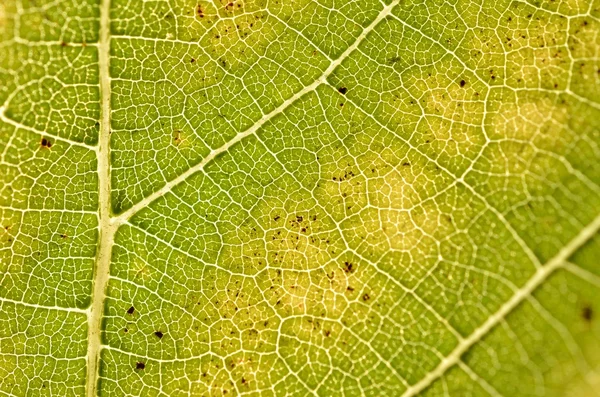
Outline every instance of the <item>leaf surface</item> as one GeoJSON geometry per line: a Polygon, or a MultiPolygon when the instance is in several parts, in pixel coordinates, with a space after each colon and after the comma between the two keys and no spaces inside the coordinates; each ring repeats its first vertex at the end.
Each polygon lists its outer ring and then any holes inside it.
{"type": "Polygon", "coordinates": [[[250,0],[244,1],[6,0],[0,8],[0,396],[198,396],[235,395],[402,396],[593,396],[600,390],[600,267],[600,4],[596,1],[432,1],[250,0]]]}

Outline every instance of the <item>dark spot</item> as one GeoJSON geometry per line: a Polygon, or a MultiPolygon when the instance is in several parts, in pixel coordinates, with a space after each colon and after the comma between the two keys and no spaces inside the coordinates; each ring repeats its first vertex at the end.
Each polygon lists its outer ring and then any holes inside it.
{"type": "Polygon", "coordinates": [[[68,236],[65,234],[60,234],[60,236],[62,239],[66,239],[68,236]]]}
{"type": "Polygon", "coordinates": [[[347,291],[352,292],[354,291],[354,288],[350,286],[348,286],[347,289],[347,291]]]}
{"type": "Polygon", "coordinates": [[[274,221],[276,221],[280,219],[280,216],[278,215],[274,217],[274,221]]]}
{"type": "Polygon", "coordinates": [[[124,328],[123,331],[124,333],[128,333],[128,328],[124,328]]]}
{"type": "Polygon", "coordinates": [[[365,293],[363,296],[363,299],[366,303],[366,301],[370,300],[370,296],[369,295],[365,293]]]}
{"type": "Polygon", "coordinates": [[[135,308],[132,306],[127,310],[127,314],[131,315],[135,312],[135,308]]]}
{"type": "Polygon", "coordinates": [[[202,6],[201,5],[197,5],[196,10],[197,15],[201,18],[205,17],[204,16],[204,13],[202,9],[202,6]]]}
{"type": "Polygon", "coordinates": [[[353,271],[353,264],[349,262],[346,261],[344,264],[344,272],[348,273],[352,273],[353,271]]]}
{"type": "Polygon", "coordinates": [[[162,332],[160,331],[156,331],[155,330],[154,335],[160,339],[162,339],[163,335],[164,336],[162,332]]]}
{"type": "Polygon", "coordinates": [[[410,166],[410,162],[404,162],[402,165],[406,167],[410,166]]]}
{"type": "Polygon", "coordinates": [[[244,384],[246,383],[246,380],[243,376],[241,379],[241,383],[244,384]]]}
{"type": "Polygon", "coordinates": [[[583,319],[587,322],[591,322],[593,318],[594,314],[593,310],[589,305],[585,305],[587,306],[584,306],[581,312],[581,315],[583,319]]]}
{"type": "Polygon", "coordinates": [[[392,65],[400,61],[401,59],[401,57],[399,56],[395,56],[391,58],[388,61],[389,64],[392,65]]]}
{"type": "Polygon", "coordinates": [[[100,127],[100,122],[96,121],[98,122],[95,122],[95,127],[98,128],[100,127]]]}
{"type": "Polygon", "coordinates": [[[465,80],[461,80],[460,82],[460,86],[463,87],[466,85],[466,81],[465,80]]]}
{"type": "Polygon", "coordinates": [[[41,145],[42,147],[51,148],[52,144],[53,143],[49,140],[45,138],[44,137],[41,141],[41,145]]]}
{"type": "Polygon", "coordinates": [[[195,62],[195,59],[193,58],[191,58],[190,62],[193,63],[195,62]]]}
{"type": "Polygon", "coordinates": [[[136,370],[144,370],[145,368],[145,363],[143,362],[137,362],[136,365],[136,370]]]}
{"type": "Polygon", "coordinates": [[[324,333],[325,336],[328,337],[331,335],[331,331],[329,330],[325,330],[324,333]]]}
{"type": "Polygon", "coordinates": [[[62,41],[61,44],[62,47],[66,47],[67,45],[68,44],[64,41],[62,41]]]}
{"type": "Polygon", "coordinates": [[[345,87],[342,87],[338,88],[338,90],[341,94],[345,95],[347,92],[347,88],[345,87]]]}

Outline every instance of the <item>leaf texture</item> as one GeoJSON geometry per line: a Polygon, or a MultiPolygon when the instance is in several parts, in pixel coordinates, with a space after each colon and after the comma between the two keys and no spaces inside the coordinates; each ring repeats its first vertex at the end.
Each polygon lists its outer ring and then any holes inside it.
{"type": "Polygon", "coordinates": [[[600,5],[599,1],[444,0],[213,0],[3,0],[0,7],[0,393],[4,396],[519,396],[592,396],[600,394],[600,234],[600,5]]]}

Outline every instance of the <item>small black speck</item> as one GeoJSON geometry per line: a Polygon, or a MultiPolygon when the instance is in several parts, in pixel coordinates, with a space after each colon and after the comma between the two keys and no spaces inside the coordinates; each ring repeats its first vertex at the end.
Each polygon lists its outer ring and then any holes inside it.
{"type": "Polygon", "coordinates": [[[460,86],[463,87],[467,84],[466,83],[465,80],[461,80],[460,82],[460,86]]]}
{"type": "Polygon", "coordinates": [[[593,309],[588,305],[587,305],[583,307],[581,314],[582,317],[585,321],[590,322],[592,321],[594,314],[593,309]]]}

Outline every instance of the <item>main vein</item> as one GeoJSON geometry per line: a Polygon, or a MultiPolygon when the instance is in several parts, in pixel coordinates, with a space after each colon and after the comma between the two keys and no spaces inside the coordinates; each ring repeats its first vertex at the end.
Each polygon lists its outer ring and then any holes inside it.
{"type": "Polygon", "coordinates": [[[101,103],[101,123],[98,156],[99,200],[99,246],[94,271],[94,283],[91,306],[88,313],[88,342],[87,357],[86,397],[93,397],[97,396],[97,384],[100,354],[102,320],[104,303],[109,275],[111,253],[116,227],[111,221],[110,178],[110,84],[109,67],[110,45],[110,0],[102,0],[100,8],[100,31],[98,48],[101,103]]]}

